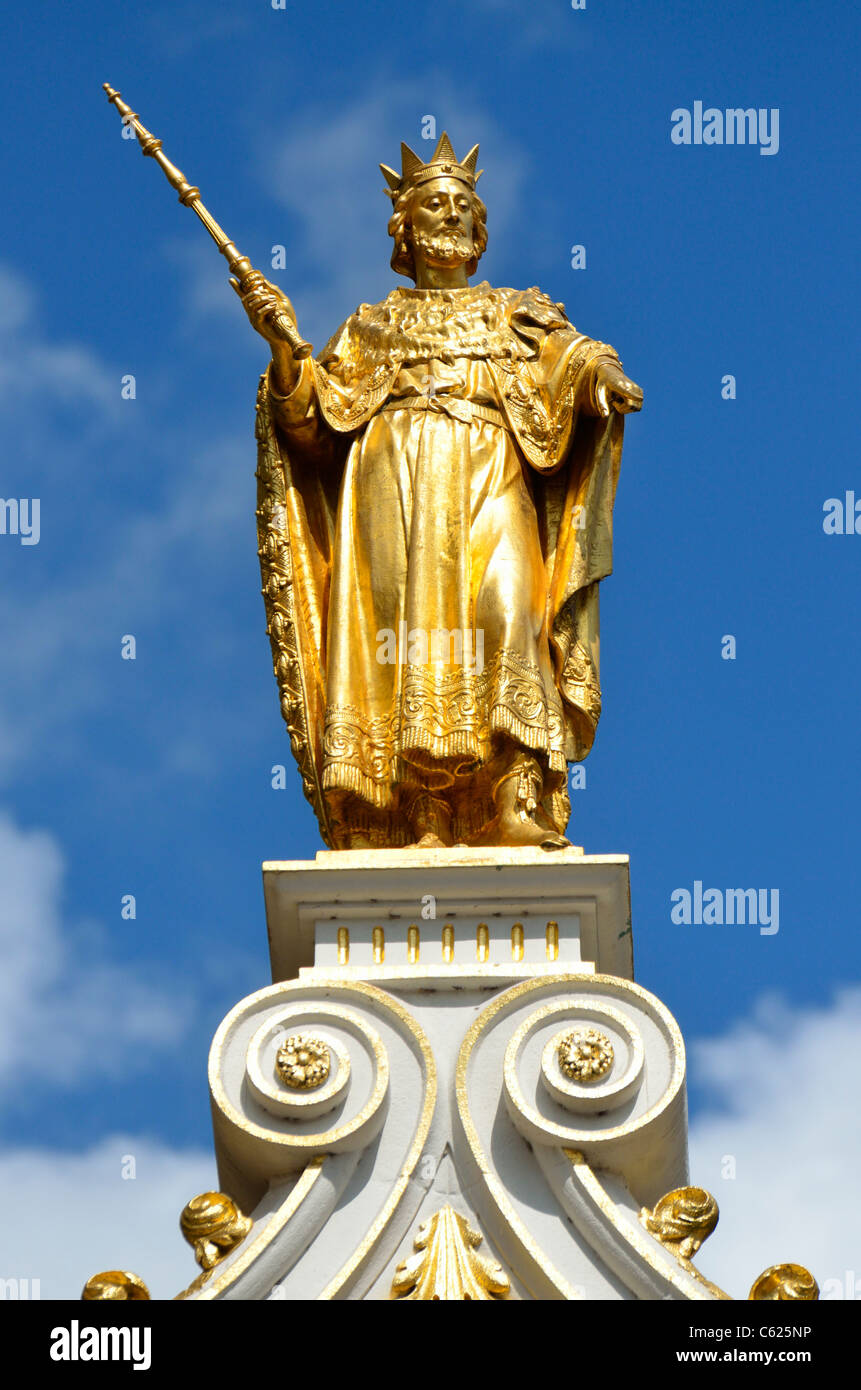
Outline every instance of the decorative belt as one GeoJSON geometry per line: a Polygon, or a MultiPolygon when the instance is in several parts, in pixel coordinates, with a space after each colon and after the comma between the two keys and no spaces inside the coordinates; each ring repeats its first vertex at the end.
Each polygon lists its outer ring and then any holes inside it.
{"type": "Polygon", "coordinates": [[[390,400],[381,407],[381,412],[388,412],[400,410],[429,410],[436,413],[443,413],[464,423],[478,421],[490,424],[502,429],[509,430],[509,425],[503,414],[497,409],[442,395],[429,396],[410,395],[390,400]]]}

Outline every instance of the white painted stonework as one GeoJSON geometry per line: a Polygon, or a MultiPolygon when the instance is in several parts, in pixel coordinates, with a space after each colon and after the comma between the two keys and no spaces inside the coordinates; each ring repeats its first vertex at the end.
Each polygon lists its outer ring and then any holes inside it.
{"type": "Polygon", "coordinates": [[[396,1266],[413,1254],[418,1227],[447,1205],[465,1217],[509,1279],[511,1299],[712,1299],[718,1292],[652,1236],[639,1220],[640,1209],[688,1181],[684,1046],[677,1027],[660,1001],[633,983],[628,862],[625,856],[586,856],[580,850],[464,850],[319,853],[315,861],[264,864],[264,885],[274,984],[239,1002],[219,1028],[209,1057],[213,1118],[221,1187],[255,1220],[251,1232],[191,1298],[390,1299],[396,1266]],[[313,1090],[291,1090],[279,1077],[274,1060],[284,1038],[301,1033],[325,1042],[332,1066],[325,1082],[313,1090]],[[612,1060],[597,1079],[571,1077],[560,1066],[558,1042],[577,1027],[595,1028],[612,1047],[612,1060]]]}

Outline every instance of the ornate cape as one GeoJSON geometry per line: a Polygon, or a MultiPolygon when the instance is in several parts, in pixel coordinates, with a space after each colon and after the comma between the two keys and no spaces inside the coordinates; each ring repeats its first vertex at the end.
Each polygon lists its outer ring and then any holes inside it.
{"type": "Polygon", "coordinates": [[[282,709],[306,795],[314,807],[325,843],[333,846],[333,835],[321,786],[323,721],[326,704],[326,620],[334,525],[341,474],[351,442],[386,401],[400,369],[413,363],[478,358],[488,363],[503,414],[530,472],[546,574],[547,620],[556,680],[565,713],[565,757],[579,762],[591,748],[600,713],[598,585],[612,570],[612,511],[621,457],[623,417],[613,411],[607,420],[597,417],[593,368],[600,358],[618,360],[613,348],[577,333],[562,310],[538,290],[492,289],[485,283],[463,294],[455,321],[442,293],[437,300],[420,291],[397,289],[378,305],[360,305],[316,359],[305,362],[298,392],[308,398],[309,447],[303,447],[301,428],[287,439],[276,423],[267,371],[261,380],[257,403],[259,552],[269,635],[282,709]]]}

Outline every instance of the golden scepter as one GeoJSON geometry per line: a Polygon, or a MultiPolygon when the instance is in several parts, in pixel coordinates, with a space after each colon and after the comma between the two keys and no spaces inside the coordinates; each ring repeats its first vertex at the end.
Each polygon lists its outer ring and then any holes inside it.
{"type": "MultiPolygon", "coordinates": [[[[171,185],[177,190],[180,202],[193,210],[209,232],[238,282],[238,288],[242,294],[251,277],[257,275],[248,258],[242,255],[200,200],[200,189],[187,182],[184,175],[162,152],[162,142],[151,134],[140,122],[129,106],[120,99],[121,94],[106,83],[102,85],[110,103],[115,105],[125,124],[133,126],[144,156],[154,157],[171,185]]],[[[284,311],[272,315],[270,321],[277,333],[290,347],[295,358],[300,360],[309,356],[313,350],[311,344],[302,339],[294,322],[284,311]]]]}

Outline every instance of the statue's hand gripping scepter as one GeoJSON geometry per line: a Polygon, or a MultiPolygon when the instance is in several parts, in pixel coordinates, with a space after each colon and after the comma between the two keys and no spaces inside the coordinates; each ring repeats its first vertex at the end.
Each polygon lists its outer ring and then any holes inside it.
{"type": "MultiPolygon", "coordinates": [[[[199,188],[188,183],[181,171],[162,153],[162,143],[143,126],[129,106],[121,100],[120,93],[105,83],[103,87],[110,102],[115,105],[125,124],[130,125],[134,130],[144,155],[155,158],[171,185],[177,190],[180,202],[193,210],[209,232],[220,251],[225,257],[234,278],[230,281],[241,297],[258,295],[263,286],[267,284],[263,277],[240,252],[201,202],[199,188]]],[[[267,313],[268,327],[274,331],[274,336],[288,345],[295,359],[302,360],[312,353],[312,345],[301,338],[285,297],[277,293],[284,302],[284,308],[267,313]]]]}

